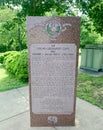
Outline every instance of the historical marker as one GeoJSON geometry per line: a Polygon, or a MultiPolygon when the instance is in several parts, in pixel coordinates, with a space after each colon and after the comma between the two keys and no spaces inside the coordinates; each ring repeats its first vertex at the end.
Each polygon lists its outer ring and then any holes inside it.
{"type": "Polygon", "coordinates": [[[80,18],[78,17],[27,17],[27,27],[28,35],[29,63],[29,72],[30,94],[30,110],[31,122],[31,126],[64,126],[75,125],[75,118],[76,90],[77,73],[78,53],[79,44],[80,22],[80,18]]]}

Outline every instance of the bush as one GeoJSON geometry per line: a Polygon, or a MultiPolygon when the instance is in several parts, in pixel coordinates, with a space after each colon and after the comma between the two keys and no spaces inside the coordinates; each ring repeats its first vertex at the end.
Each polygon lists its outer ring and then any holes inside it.
{"type": "Polygon", "coordinates": [[[20,55],[17,62],[16,63],[15,70],[16,68],[16,74],[15,72],[16,76],[20,79],[24,79],[27,80],[28,78],[28,57],[27,56],[28,54],[26,50],[24,50],[20,52],[20,55]]]}
{"type": "Polygon", "coordinates": [[[83,48],[86,46],[84,45],[91,44],[101,44],[103,40],[103,37],[102,37],[94,31],[88,31],[85,27],[81,27],[80,41],[80,47],[83,48]]]}
{"type": "Polygon", "coordinates": [[[7,51],[9,52],[1,53],[0,56],[0,63],[2,63],[3,65],[4,58],[10,54],[11,54],[11,51],[7,51]]]}
{"type": "Polygon", "coordinates": [[[2,54],[0,54],[0,63],[3,63],[4,55],[2,54]]]}
{"type": "Polygon", "coordinates": [[[8,71],[13,74],[15,74],[15,70],[16,72],[15,68],[14,70],[17,60],[18,62],[19,54],[20,56],[19,52],[15,51],[10,51],[12,52],[8,54],[10,55],[5,56],[4,59],[3,64],[8,71]]]}
{"type": "Polygon", "coordinates": [[[5,45],[1,43],[0,44],[0,52],[6,52],[7,50],[7,49],[6,45],[5,45]]]}
{"type": "Polygon", "coordinates": [[[27,50],[25,50],[18,52],[19,51],[15,51],[7,52],[3,54],[2,53],[0,60],[1,58],[1,63],[3,63],[4,67],[11,73],[15,75],[20,79],[27,81],[28,77],[28,60],[27,56],[28,54],[27,50]]]}

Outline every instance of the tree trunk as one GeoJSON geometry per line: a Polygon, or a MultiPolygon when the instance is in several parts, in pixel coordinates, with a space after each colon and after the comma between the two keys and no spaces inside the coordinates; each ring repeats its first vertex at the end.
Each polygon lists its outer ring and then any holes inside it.
{"type": "Polygon", "coordinates": [[[36,4],[36,0],[30,0],[31,6],[33,13],[34,17],[35,16],[36,4]]]}
{"type": "Polygon", "coordinates": [[[21,52],[22,48],[22,44],[21,35],[21,31],[19,26],[18,31],[18,37],[19,49],[21,52]]]}

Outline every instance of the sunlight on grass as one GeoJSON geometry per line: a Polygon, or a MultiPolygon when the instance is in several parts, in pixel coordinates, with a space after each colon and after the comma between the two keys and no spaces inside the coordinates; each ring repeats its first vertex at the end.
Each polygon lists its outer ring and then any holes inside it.
{"type": "Polygon", "coordinates": [[[8,77],[8,75],[6,71],[0,63],[0,80],[4,79],[4,78],[8,77]]]}
{"type": "Polygon", "coordinates": [[[77,95],[78,97],[87,101],[95,105],[96,105],[102,109],[103,109],[103,76],[99,76],[97,77],[82,73],[79,73],[78,76],[78,80],[77,95]]]}
{"type": "Polygon", "coordinates": [[[25,86],[27,86],[27,82],[24,82],[18,79],[12,75],[7,72],[1,64],[0,65],[0,91],[4,91],[12,89],[19,88],[25,86]]]}

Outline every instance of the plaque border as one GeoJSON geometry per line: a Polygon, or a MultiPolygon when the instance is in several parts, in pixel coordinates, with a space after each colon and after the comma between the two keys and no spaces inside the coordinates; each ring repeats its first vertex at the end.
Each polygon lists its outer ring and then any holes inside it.
{"type": "MultiPolygon", "coordinates": [[[[27,17],[27,24],[28,40],[28,48],[29,56],[28,54],[29,66],[29,91],[30,95],[29,93],[30,105],[30,119],[31,127],[38,126],[54,126],[54,125],[55,124],[49,123],[48,124],[48,120],[47,120],[49,116],[56,116],[58,118],[58,122],[55,125],[55,126],[71,126],[75,126],[75,122],[76,106],[76,89],[77,83],[78,61],[78,54],[79,48],[80,36],[79,38],[80,32],[80,17],[40,17],[36,16],[38,17],[33,17],[29,16],[31,17],[27,17]],[[67,38],[67,35],[65,38],[65,33],[69,32],[68,31],[67,29],[64,34],[63,33],[61,38],[61,34],[56,40],[49,39],[49,41],[47,38],[47,43],[49,44],[53,43],[57,43],[61,44],[66,43],[75,43],[77,48],[76,47],[77,51],[76,57],[75,74],[75,83],[74,90],[75,88],[74,95],[75,95],[74,100],[74,112],[72,114],[68,115],[48,114],[36,114],[32,113],[32,109],[31,94],[31,79],[30,72],[31,74],[30,61],[30,44],[33,44],[31,43],[30,40],[29,29],[28,24],[29,26],[29,20],[33,20],[37,19],[42,21],[43,19],[45,22],[45,18],[46,18],[46,22],[47,21],[55,18],[61,20],[59,19],[63,19],[60,21],[65,21],[71,23],[74,28],[73,32],[71,33],[74,34],[74,38],[72,34],[71,36],[73,37],[71,39],[67,38]]],[[[38,39],[38,44],[41,43],[42,43],[40,39],[38,39]]],[[[32,43],[35,44],[36,43],[37,45],[37,42],[36,42],[32,43]]],[[[70,34],[70,30],[69,33],[67,34],[70,34]]]]}

